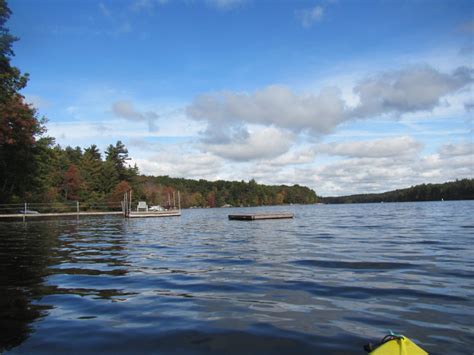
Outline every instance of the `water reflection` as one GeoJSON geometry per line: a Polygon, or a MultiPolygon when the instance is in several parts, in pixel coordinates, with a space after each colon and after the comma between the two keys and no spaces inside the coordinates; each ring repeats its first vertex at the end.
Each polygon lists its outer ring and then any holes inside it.
{"type": "Polygon", "coordinates": [[[97,296],[104,299],[111,299],[115,297],[125,296],[120,287],[111,288],[108,279],[126,276],[128,267],[125,236],[123,229],[123,222],[119,219],[112,219],[112,223],[107,219],[96,218],[77,222],[74,230],[61,231],[58,237],[61,244],[56,250],[57,257],[54,264],[49,265],[50,274],[45,283],[47,295],[60,294],[68,294],[84,296],[97,296]]]}
{"type": "Polygon", "coordinates": [[[0,316],[0,352],[10,349],[22,343],[29,336],[32,331],[31,323],[42,316],[46,315],[51,306],[37,304],[37,300],[43,295],[42,284],[43,280],[49,273],[48,267],[55,258],[53,250],[59,245],[57,238],[57,230],[48,225],[15,223],[5,224],[1,223],[0,228],[0,316]]]}
{"type": "MultiPolygon", "coordinates": [[[[87,296],[92,295],[99,298],[120,300],[125,295],[120,289],[91,287],[91,283],[86,280],[80,285],[73,283],[68,285],[67,279],[84,276],[122,276],[126,274],[126,268],[123,235],[119,224],[110,230],[97,227],[93,234],[78,220],[26,223],[0,223],[0,267],[0,352],[11,349],[19,345],[29,337],[33,331],[33,322],[51,313],[55,307],[53,302],[48,302],[48,297],[55,295],[72,295],[87,296]]],[[[99,224],[104,222],[99,220],[99,224]]]]}

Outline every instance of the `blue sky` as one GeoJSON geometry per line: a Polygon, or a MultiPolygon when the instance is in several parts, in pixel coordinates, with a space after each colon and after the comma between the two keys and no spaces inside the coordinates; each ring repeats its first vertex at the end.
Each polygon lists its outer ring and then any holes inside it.
{"type": "Polygon", "coordinates": [[[472,109],[474,105],[473,91],[474,5],[469,1],[369,1],[145,0],[115,1],[17,0],[9,2],[13,13],[8,25],[12,33],[20,38],[15,47],[14,64],[32,77],[24,95],[49,120],[48,130],[59,144],[86,147],[94,143],[103,148],[119,139],[126,144],[133,159],[143,173],[207,179],[250,180],[272,184],[305,184],[324,195],[382,191],[425,182],[438,182],[474,176],[473,130],[472,109]]]}

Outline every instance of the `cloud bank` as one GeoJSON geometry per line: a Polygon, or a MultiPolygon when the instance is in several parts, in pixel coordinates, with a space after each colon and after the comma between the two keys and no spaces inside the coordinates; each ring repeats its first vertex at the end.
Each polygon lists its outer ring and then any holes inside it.
{"type": "Polygon", "coordinates": [[[251,93],[238,93],[229,91],[200,95],[186,108],[189,118],[207,121],[210,125],[231,124],[238,122],[261,124],[271,124],[296,131],[309,130],[315,133],[328,133],[342,122],[359,118],[369,118],[386,113],[407,113],[434,109],[440,102],[441,98],[457,91],[473,81],[473,70],[465,67],[458,68],[450,74],[442,73],[428,66],[421,66],[398,71],[386,72],[362,81],[355,86],[353,91],[361,100],[356,108],[348,108],[338,88],[332,87],[323,88],[318,94],[296,94],[284,85],[272,85],[251,93]]]}
{"type": "MultiPolygon", "coordinates": [[[[221,149],[217,149],[215,144],[233,144],[237,146],[249,142],[247,127],[251,125],[259,125],[263,127],[269,127],[298,134],[303,133],[319,136],[331,133],[342,123],[365,119],[372,119],[387,115],[398,117],[403,114],[430,111],[442,104],[442,99],[461,90],[473,82],[473,70],[465,67],[460,67],[449,73],[443,73],[427,65],[411,67],[401,70],[383,72],[361,80],[354,86],[353,91],[358,100],[358,104],[350,106],[344,98],[339,87],[325,87],[316,94],[300,94],[283,85],[270,85],[252,93],[227,91],[198,95],[186,109],[187,118],[207,123],[207,127],[202,136],[203,143],[209,144],[208,149],[222,156],[232,156],[221,149]]],[[[288,140],[280,139],[283,148],[288,140]]],[[[384,147],[369,147],[368,150],[377,148],[383,151],[384,147]]],[[[398,144],[411,143],[407,141],[394,142],[398,144]]],[[[345,147],[338,147],[341,151],[345,147]]]]}
{"type": "MultiPolygon", "coordinates": [[[[241,161],[237,168],[235,163],[229,163],[227,155],[218,156],[212,152],[195,152],[181,146],[168,145],[161,147],[147,159],[136,160],[141,170],[146,173],[197,178],[235,180],[248,180],[253,177],[259,182],[271,184],[298,184],[310,186],[323,196],[373,192],[381,192],[428,182],[439,183],[466,177],[473,177],[473,152],[474,144],[470,142],[458,142],[441,145],[436,151],[427,154],[422,152],[422,144],[412,137],[404,136],[383,139],[324,144],[312,149],[294,149],[277,157],[270,157],[257,161],[247,160],[241,161]],[[323,152],[339,159],[319,160],[323,152]],[[384,146],[388,146],[385,150],[377,151],[384,146]]],[[[153,151],[148,147],[143,147],[148,154],[153,151]]],[[[245,155],[245,150],[241,157],[245,155]]]]}

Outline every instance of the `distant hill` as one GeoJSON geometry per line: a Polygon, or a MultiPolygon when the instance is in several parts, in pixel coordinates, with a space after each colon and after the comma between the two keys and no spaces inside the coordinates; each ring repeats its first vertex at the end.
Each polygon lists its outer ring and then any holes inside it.
{"type": "Polygon", "coordinates": [[[439,184],[425,184],[413,186],[409,188],[395,190],[382,193],[364,194],[359,194],[346,196],[332,197],[322,197],[320,202],[332,204],[353,203],[399,202],[420,201],[455,200],[474,200],[474,179],[463,179],[439,184]]]}

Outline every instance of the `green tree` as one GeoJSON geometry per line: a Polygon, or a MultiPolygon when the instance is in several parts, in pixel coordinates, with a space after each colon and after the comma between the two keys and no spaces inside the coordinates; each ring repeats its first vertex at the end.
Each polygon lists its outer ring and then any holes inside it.
{"type": "Polygon", "coordinates": [[[115,186],[120,182],[118,173],[115,168],[113,162],[107,160],[103,163],[102,167],[100,179],[100,187],[101,185],[100,191],[105,194],[110,193],[115,186]]]}
{"type": "Polygon", "coordinates": [[[81,175],[84,181],[86,190],[89,195],[94,192],[98,192],[102,190],[102,171],[103,163],[101,159],[101,155],[99,150],[96,145],[91,145],[90,147],[85,149],[80,162],[79,168],[81,172],[81,175]]]}
{"type": "Polygon", "coordinates": [[[55,156],[52,148],[54,144],[54,138],[48,137],[44,137],[38,140],[34,149],[35,163],[36,163],[35,170],[35,175],[31,175],[29,180],[31,184],[30,188],[33,194],[33,201],[37,201],[52,202],[58,197],[57,193],[59,189],[56,188],[53,183],[54,179],[53,178],[57,173],[54,169],[54,160],[55,156]]]}
{"type": "Polygon", "coordinates": [[[127,162],[130,159],[128,155],[128,151],[124,144],[120,140],[116,142],[115,146],[111,144],[107,148],[105,153],[106,155],[106,162],[110,162],[114,168],[118,176],[118,180],[124,180],[129,181],[133,177],[134,173],[133,168],[129,168],[127,162]]]}
{"type": "Polygon", "coordinates": [[[64,153],[69,163],[70,164],[79,165],[82,157],[82,150],[78,145],[74,148],[67,146],[64,151],[64,153]]]}

